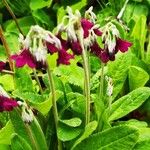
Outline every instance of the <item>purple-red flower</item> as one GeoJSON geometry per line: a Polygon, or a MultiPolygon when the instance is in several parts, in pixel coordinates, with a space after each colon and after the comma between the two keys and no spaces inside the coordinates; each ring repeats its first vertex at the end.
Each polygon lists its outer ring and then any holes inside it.
{"type": "Polygon", "coordinates": [[[51,54],[55,53],[59,50],[58,49],[55,45],[56,44],[52,44],[48,42],[46,42],[46,45],[50,53],[51,54]]]}
{"type": "Polygon", "coordinates": [[[0,62],[0,71],[2,71],[5,67],[6,65],[7,64],[1,61],[0,62]]]}
{"type": "Polygon", "coordinates": [[[0,95],[0,112],[7,111],[12,111],[14,107],[17,107],[18,105],[17,101],[13,100],[15,99],[10,98],[0,95]]]}
{"type": "Polygon", "coordinates": [[[70,64],[70,59],[73,59],[75,57],[73,55],[66,52],[65,49],[62,49],[58,51],[58,54],[57,65],[63,64],[68,65],[70,64]]]}
{"type": "Polygon", "coordinates": [[[128,48],[132,46],[132,43],[129,42],[121,39],[119,38],[118,37],[116,44],[116,50],[119,50],[124,53],[125,52],[129,49],[128,48]]]}
{"type": "Polygon", "coordinates": [[[23,49],[20,54],[12,55],[11,58],[12,59],[16,61],[16,67],[18,67],[19,68],[25,66],[23,65],[27,65],[31,68],[35,68],[36,66],[36,62],[33,56],[29,50],[27,49],[23,49]]]}
{"type": "Polygon", "coordinates": [[[81,55],[82,53],[82,49],[80,45],[79,41],[71,41],[70,43],[70,47],[74,54],[77,55],[81,55]]]}
{"type": "MultiPolygon", "coordinates": [[[[89,35],[89,31],[94,25],[95,24],[86,19],[81,19],[81,25],[83,29],[84,33],[84,38],[87,38],[89,35]]],[[[97,36],[101,36],[102,34],[102,32],[97,28],[98,29],[94,29],[94,31],[97,36]]]]}

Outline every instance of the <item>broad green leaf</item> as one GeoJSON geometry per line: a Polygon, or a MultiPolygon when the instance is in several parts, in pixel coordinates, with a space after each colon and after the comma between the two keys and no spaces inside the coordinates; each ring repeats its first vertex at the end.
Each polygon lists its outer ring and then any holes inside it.
{"type": "Polygon", "coordinates": [[[108,76],[112,78],[114,87],[113,94],[113,99],[119,94],[122,89],[123,86],[127,77],[127,75],[128,69],[131,64],[132,56],[130,52],[129,52],[125,54],[120,54],[119,57],[118,56],[114,62],[110,62],[108,65],[108,76]]]}
{"type": "Polygon", "coordinates": [[[97,122],[95,121],[93,121],[91,122],[86,125],[84,133],[81,135],[81,137],[76,140],[72,148],[71,147],[72,150],[80,143],[85,139],[87,138],[96,130],[97,126],[97,122]]]}
{"type": "Polygon", "coordinates": [[[11,136],[14,132],[14,130],[11,122],[9,121],[8,121],[5,127],[3,127],[0,131],[0,144],[6,144],[7,145],[8,143],[8,146],[11,142],[11,136]]]}
{"type": "Polygon", "coordinates": [[[50,7],[50,6],[52,2],[52,0],[30,0],[30,8],[33,10],[42,9],[40,8],[46,7],[50,7]]]}
{"type": "Polygon", "coordinates": [[[78,127],[71,127],[67,125],[66,125],[63,123],[59,123],[59,124],[57,132],[58,138],[62,141],[69,141],[77,137],[78,135],[79,137],[80,132],[81,134],[82,129],[78,127]]]}
{"type": "Polygon", "coordinates": [[[84,84],[84,80],[83,76],[84,76],[83,68],[80,67],[73,63],[69,64],[71,65],[66,66],[62,65],[54,69],[54,74],[60,76],[61,80],[65,83],[67,83],[67,82],[74,85],[79,86],[82,88],[83,88],[84,84]]]}
{"type": "Polygon", "coordinates": [[[102,132],[100,132],[91,136],[83,141],[78,145],[76,146],[74,150],[110,150],[116,149],[114,150],[132,150],[132,148],[136,143],[138,139],[139,133],[138,135],[138,130],[132,127],[124,126],[120,126],[118,127],[114,127],[109,129],[102,132]]]}
{"type": "Polygon", "coordinates": [[[27,127],[23,121],[20,115],[18,110],[12,110],[14,111],[10,112],[10,118],[14,129],[16,134],[17,134],[23,138],[34,150],[35,146],[33,143],[32,138],[29,134],[29,131],[27,127]]]}
{"type": "Polygon", "coordinates": [[[40,125],[36,119],[35,117],[32,122],[28,125],[31,131],[35,142],[37,146],[38,150],[48,150],[45,137],[43,132],[40,126],[40,125]]]}
{"type": "Polygon", "coordinates": [[[139,54],[137,55],[141,56],[141,57],[144,61],[144,45],[146,38],[147,31],[146,26],[146,16],[142,15],[141,15],[136,22],[136,23],[131,34],[131,37],[133,37],[135,41],[134,43],[136,44],[134,46],[135,48],[136,51],[138,47],[139,50],[139,54]]]}
{"type": "Polygon", "coordinates": [[[0,60],[2,61],[6,61],[7,57],[6,59],[6,54],[5,49],[1,44],[0,47],[0,60]]]}
{"type": "Polygon", "coordinates": [[[3,150],[11,150],[9,145],[1,144],[0,145],[0,149],[3,150]]]}
{"type": "Polygon", "coordinates": [[[128,76],[129,74],[129,83],[130,91],[131,91],[139,87],[142,87],[146,84],[149,79],[149,74],[141,68],[136,66],[131,66],[129,69],[128,76]]]}
{"type": "MultiPolygon", "coordinates": [[[[19,51],[19,47],[18,34],[13,32],[5,32],[5,37],[8,45],[11,52],[11,54],[17,53],[19,51]]],[[[14,29],[11,30],[14,31],[14,29]]]]}
{"type": "MultiPolygon", "coordinates": [[[[27,34],[31,26],[35,24],[34,18],[31,16],[28,16],[18,19],[18,23],[20,27],[24,34],[27,34]]],[[[10,32],[17,33],[18,35],[19,32],[17,27],[16,26],[15,22],[13,21],[9,21],[5,23],[5,25],[6,33],[10,33],[8,32],[12,33],[10,32]]]]}
{"type": "Polygon", "coordinates": [[[11,149],[14,150],[32,150],[32,149],[28,143],[20,136],[16,134],[11,135],[13,136],[11,140],[11,149]]]}
{"type": "Polygon", "coordinates": [[[22,68],[17,69],[16,67],[14,78],[16,85],[17,89],[21,92],[28,92],[26,91],[32,92],[33,90],[33,86],[31,77],[28,72],[28,68],[26,67],[22,67],[24,68],[22,68]]]}
{"type": "Polygon", "coordinates": [[[150,88],[146,87],[141,87],[139,88],[134,90],[128,94],[122,97],[113,103],[111,109],[109,119],[109,121],[112,121],[120,118],[126,115],[140,106],[143,102],[147,100],[147,99],[150,95],[150,88]]]}
{"type": "Polygon", "coordinates": [[[44,28],[47,28],[48,26],[48,29],[52,29],[54,26],[54,22],[50,15],[49,15],[43,10],[39,9],[37,10],[36,10],[32,12],[32,16],[33,16],[35,20],[38,25],[44,28]]]}
{"type": "MultiPolygon", "coordinates": [[[[46,115],[48,113],[52,106],[52,96],[50,93],[49,97],[43,95],[43,96],[41,95],[29,92],[24,92],[22,93],[16,90],[16,91],[13,92],[13,94],[14,96],[19,98],[25,101],[28,101],[32,107],[36,109],[44,115],[46,115]]],[[[63,94],[62,92],[57,90],[56,93],[56,99],[58,100],[63,94]]]]}
{"type": "Polygon", "coordinates": [[[134,150],[147,150],[150,146],[150,128],[140,128],[139,130],[140,136],[139,134],[139,139],[137,143],[133,149],[134,150]]]}
{"type": "Polygon", "coordinates": [[[0,76],[0,84],[2,84],[6,91],[10,91],[14,90],[14,83],[13,76],[8,74],[7,74],[0,76]]]}
{"type": "Polygon", "coordinates": [[[72,119],[63,120],[59,120],[60,122],[72,127],[76,127],[80,126],[82,122],[80,118],[70,118],[72,119]]]}

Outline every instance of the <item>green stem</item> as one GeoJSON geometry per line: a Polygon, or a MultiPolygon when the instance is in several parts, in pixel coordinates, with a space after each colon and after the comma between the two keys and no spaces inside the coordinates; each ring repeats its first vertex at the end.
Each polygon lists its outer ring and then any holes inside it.
{"type": "MultiPolygon", "coordinates": [[[[52,74],[49,63],[48,62],[47,60],[47,70],[49,82],[50,87],[52,95],[52,102],[53,108],[52,106],[54,118],[56,131],[56,136],[57,134],[58,127],[58,123],[59,119],[57,107],[56,98],[55,88],[54,81],[52,75],[52,74]]],[[[57,137],[58,145],[58,150],[62,150],[62,143],[61,142],[58,138],[58,135],[57,137]]]]}
{"type": "Polygon", "coordinates": [[[10,57],[11,57],[11,53],[7,43],[4,35],[3,32],[1,25],[0,26],[0,38],[6,51],[6,54],[8,58],[9,64],[11,71],[13,71],[14,70],[13,65],[13,63],[10,57]]]}
{"type": "Polygon", "coordinates": [[[7,2],[7,0],[3,0],[3,2],[7,9],[10,14],[15,22],[18,29],[21,34],[24,35],[20,27],[19,26],[17,19],[15,15],[10,7],[7,2]]]}
{"type": "Polygon", "coordinates": [[[84,88],[86,89],[84,89],[86,101],[86,110],[85,114],[86,112],[85,121],[86,126],[90,121],[90,77],[89,66],[87,52],[85,48],[84,49],[83,39],[81,35],[80,37],[80,32],[78,36],[82,50],[83,68],[84,66],[84,79],[85,79],[84,83],[85,81],[84,86],[85,84],[84,88]]]}
{"type": "Polygon", "coordinates": [[[100,84],[100,89],[99,96],[102,100],[103,101],[104,87],[104,63],[102,61],[101,66],[101,71],[100,84]]]}
{"type": "Polygon", "coordinates": [[[121,17],[122,17],[125,10],[128,2],[130,0],[126,0],[122,8],[117,17],[117,19],[121,19],[121,17]]]}
{"type": "Polygon", "coordinates": [[[35,69],[33,69],[34,75],[35,78],[39,87],[40,93],[43,94],[43,90],[38,77],[35,69]]]}

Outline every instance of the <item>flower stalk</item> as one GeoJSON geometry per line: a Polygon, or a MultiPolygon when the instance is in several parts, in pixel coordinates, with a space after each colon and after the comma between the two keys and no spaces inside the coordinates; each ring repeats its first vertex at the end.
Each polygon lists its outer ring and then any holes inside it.
{"type": "Polygon", "coordinates": [[[89,65],[88,61],[87,50],[85,49],[82,35],[83,35],[81,31],[79,31],[81,30],[77,31],[77,33],[79,40],[82,50],[82,56],[84,71],[84,75],[85,81],[84,86],[85,84],[84,89],[85,87],[84,93],[85,91],[86,105],[86,110],[85,115],[86,113],[85,120],[85,124],[87,125],[90,121],[90,76],[89,65]]]}
{"type": "MultiPolygon", "coordinates": [[[[54,81],[52,75],[51,69],[49,64],[47,60],[46,64],[47,66],[47,70],[49,82],[50,87],[52,96],[52,104],[53,108],[52,106],[54,118],[56,131],[56,135],[57,135],[58,123],[59,119],[57,107],[56,99],[55,86],[54,81]]],[[[62,150],[62,144],[60,140],[59,140],[57,136],[58,146],[58,150],[62,150]]]]}
{"type": "Polygon", "coordinates": [[[99,91],[100,89],[99,93],[99,96],[102,100],[103,101],[104,87],[104,64],[105,63],[101,62],[101,73],[100,82],[100,86],[99,91]]]}
{"type": "Polygon", "coordinates": [[[11,57],[11,53],[5,38],[5,36],[4,36],[2,27],[0,25],[0,37],[4,47],[6,51],[6,54],[8,58],[9,64],[11,71],[15,70],[13,68],[13,63],[10,57],[11,57]]]}

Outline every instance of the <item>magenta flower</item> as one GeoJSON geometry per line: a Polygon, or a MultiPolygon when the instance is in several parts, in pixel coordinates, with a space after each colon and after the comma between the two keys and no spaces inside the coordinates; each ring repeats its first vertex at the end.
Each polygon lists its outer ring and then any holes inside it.
{"type": "Polygon", "coordinates": [[[12,111],[14,107],[17,107],[18,105],[17,101],[13,100],[15,99],[10,98],[0,95],[0,112],[7,111],[12,111]]]}
{"type": "Polygon", "coordinates": [[[48,42],[46,42],[46,45],[50,53],[51,54],[55,53],[59,50],[58,49],[55,45],[56,44],[52,44],[48,42]]]}
{"type": "Polygon", "coordinates": [[[20,54],[12,55],[11,58],[12,59],[16,61],[16,67],[18,67],[19,68],[25,66],[23,65],[27,65],[31,68],[35,68],[36,66],[36,62],[33,56],[29,50],[27,49],[23,49],[20,54]]]}
{"type": "Polygon", "coordinates": [[[71,41],[70,43],[70,47],[73,52],[75,55],[79,55],[82,54],[82,49],[80,45],[79,41],[71,41]]]}
{"type": "MultiPolygon", "coordinates": [[[[87,38],[89,35],[89,31],[94,25],[95,24],[86,19],[81,19],[81,23],[84,33],[84,38],[87,38]]],[[[102,32],[98,29],[94,29],[95,34],[99,36],[103,35],[102,34],[102,32]]]]}
{"type": "Polygon", "coordinates": [[[1,61],[0,62],[0,71],[2,71],[5,67],[6,65],[7,64],[1,61]]]}
{"type": "Polygon", "coordinates": [[[129,42],[121,39],[119,38],[118,37],[116,44],[116,50],[119,50],[124,53],[125,52],[129,49],[128,48],[132,46],[132,43],[129,42]]]}
{"type": "Polygon", "coordinates": [[[58,54],[57,65],[64,64],[65,65],[69,65],[70,63],[70,59],[73,59],[75,57],[73,55],[66,52],[65,49],[62,49],[58,51],[58,54]]]}

